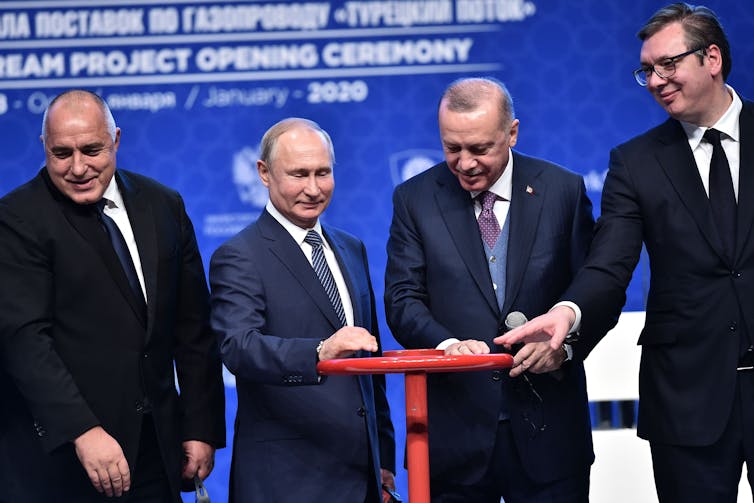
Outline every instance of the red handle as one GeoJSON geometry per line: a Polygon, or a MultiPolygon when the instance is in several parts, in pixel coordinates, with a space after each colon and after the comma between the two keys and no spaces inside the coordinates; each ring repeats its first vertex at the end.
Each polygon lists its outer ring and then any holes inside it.
{"type": "Polygon", "coordinates": [[[318,373],[327,375],[342,374],[379,374],[423,371],[428,373],[474,371],[499,368],[510,368],[513,363],[513,356],[504,353],[469,355],[445,355],[442,350],[420,349],[418,350],[406,350],[386,351],[383,357],[351,358],[327,360],[318,363],[317,367],[318,373]]]}

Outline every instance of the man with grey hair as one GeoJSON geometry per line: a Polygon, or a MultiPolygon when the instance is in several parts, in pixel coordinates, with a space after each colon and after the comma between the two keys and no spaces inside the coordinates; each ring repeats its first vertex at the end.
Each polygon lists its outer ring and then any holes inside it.
{"type": "MultiPolygon", "coordinates": [[[[717,16],[707,7],[676,3],[660,8],[640,30],[640,67],[633,73],[639,85],[645,87],[670,117],[664,123],[613,149],[602,196],[602,212],[587,263],[561,299],[571,301],[498,342],[511,343],[522,339],[549,340],[557,347],[569,331],[593,324],[606,315],[616,316],[625,301],[625,290],[645,244],[652,270],[644,326],[638,342],[642,347],[639,387],[638,435],[650,442],[657,493],[661,502],[700,501],[735,502],[743,463],[747,463],[749,484],[754,487],[754,309],[754,170],[754,103],[741,98],[726,82],[732,66],[729,43],[717,16]]],[[[601,338],[584,336],[574,346],[575,359],[584,359],[601,338]]]]}
{"type": "Polygon", "coordinates": [[[383,376],[318,376],[317,361],[380,353],[377,318],[365,247],[357,238],[320,222],[320,217],[330,203],[334,188],[334,155],[331,137],[313,121],[291,117],[272,126],[263,136],[257,170],[270,198],[259,219],[221,246],[213,255],[210,267],[212,325],[218,335],[223,362],[236,377],[238,401],[230,487],[231,501],[378,503],[389,498],[382,485],[394,490],[394,440],[383,376]]]}
{"type": "MultiPolygon", "coordinates": [[[[536,316],[546,311],[565,289],[587,254],[593,224],[592,209],[582,178],[557,165],[513,151],[520,130],[510,95],[503,84],[491,78],[469,78],[453,82],[444,93],[438,108],[440,136],[446,160],[396,187],[393,199],[394,211],[387,251],[385,301],[388,323],[396,339],[407,348],[439,348],[449,355],[484,354],[496,348],[492,339],[504,331],[507,319],[536,316]]],[[[517,357],[524,360],[527,372],[515,379],[500,370],[431,375],[428,384],[431,495],[433,502],[493,503],[504,497],[506,503],[559,502],[581,503],[588,500],[589,476],[593,455],[583,365],[571,361],[568,346],[553,348],[542,342],[517,348],[517,357]]]]}
{"type": "Polygon", "coordinates": [[[0,424],[0,500],[29,502],[72,501],[84,503],[106,501],[111,497],[126,497],[129,502],[180,502],[181,479],[193,487],[194,477],[206,478],[212,470],[215,449],[225,445],[223,380],[217,345],[209,325],[209,295],[193,229],[179,194],[147,178],[115,167],[121,134],[105,101],[86,90],[70,90],[55,97],[44,114],[42,136],[46,165],[32,180],[0,199],[0,358],[0,389],[5,403],[0,424]]]}

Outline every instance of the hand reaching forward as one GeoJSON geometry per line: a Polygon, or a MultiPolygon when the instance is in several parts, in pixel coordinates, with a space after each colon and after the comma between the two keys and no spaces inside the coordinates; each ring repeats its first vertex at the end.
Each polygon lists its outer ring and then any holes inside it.
{"type": "Polygon", "coordinates": [[[554,350],[560,349],[568,334],[575,319],[575,313],[570,307],[560,305],[554,308],[548,312],[535,318],[521,326],[514,329],[494,339],[494,343],[503,345],[509,348],[514,344],[520,342],[539,342],[548,341],[551,348],[554,350]]]}
{"type": "Polygon", "coordinates": [[[319,353],[319,361],[340,358],[345,358],[353,355],[356,351],[363,350],[370,352],[376,352],[378,349],[377,339],[365,329],[360,327],[344,326],[324,341],[319,353]]]}
{"type": "Polygon", "coordinates": [[[92,484],[99,493],[103,492],[109,497],[114,496],[118,497],[131,489],[131,476],[129,467],[121,447],[117,441],[99,425],[88,430],[74,440],[75,451],[92,484]]]}

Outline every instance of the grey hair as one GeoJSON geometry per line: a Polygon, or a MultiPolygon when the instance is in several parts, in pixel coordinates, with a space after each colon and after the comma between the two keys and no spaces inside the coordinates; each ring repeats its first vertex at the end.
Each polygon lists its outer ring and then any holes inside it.
{"type": "Polygon", "coordinates": [[[320,134],[326,142],[330,158],[333,165],[335,164],[335,157],[333,144],[330,135],[315,122],[307,119],[295,117],[289,117],[278,122],[268,129],[262,137],[260,149],[260,159],[269,165],[274,156],[277,143],[280,136],[296,127],[302,126],[312,130],[320,134]]]}
{"type": "Polygon", "coordinates": [[[449,110],[456,112],[466,112],[476,110],[485,100],[496,99],[498,103],[501,121],[501,127],[507,127],[515,118],[515,112],[511,95],[504,84],[500,81],[492,77],[474,77],[472,78],[460,78],[449,84],[443,94],[439,106],[445,105],[449,110]]]}

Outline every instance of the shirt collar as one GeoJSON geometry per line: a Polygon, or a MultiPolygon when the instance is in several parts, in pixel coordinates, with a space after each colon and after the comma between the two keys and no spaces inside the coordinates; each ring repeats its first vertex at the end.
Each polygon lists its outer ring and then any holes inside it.
{"type": "MultiPolygon", "coordinates": [[[[726,111],[712,127],[724,134],[735,142],[739,142],[739,117],[742,110],[742,102],[740,98],[733,88],[726,84],[726,88],[732,97],[732,102],[726,111]]],[[[689,144],[694,151],[702,140],[704,134],[708,128],[681,121],[681,124],[689,140],[689,144]]]]}
{"type": "Polygon", "coordinates": [[[311,229],[304,229],[294,224],[289,220],[268,200],[266,206],[266,210],[274,219],[280,223],[300,246],[303,242],[309,230],[314,230],[322,236],[323,245],[325,248],[329,248],[328,241],[324,238],[319,218],[311,229]]]}
{"type": "Polygon", "coordinates": [[[116,179],[115,173],[114,173],[102,197],[108,201],[107,208],[116,208],[125,209],[123,198],[118,186],[116,179]]]}
{"type": "MultiPolygon", "coordinates": [[[[487,190],[494,193],[500,198],[507,201],[511,201],[512,190],[513,153],[509,147],[508,150],[508,161],[501,175],[487,190]]],[[[473,199],[477,197],[482,191],[471,191],[470,194],[473,199]]]]}

